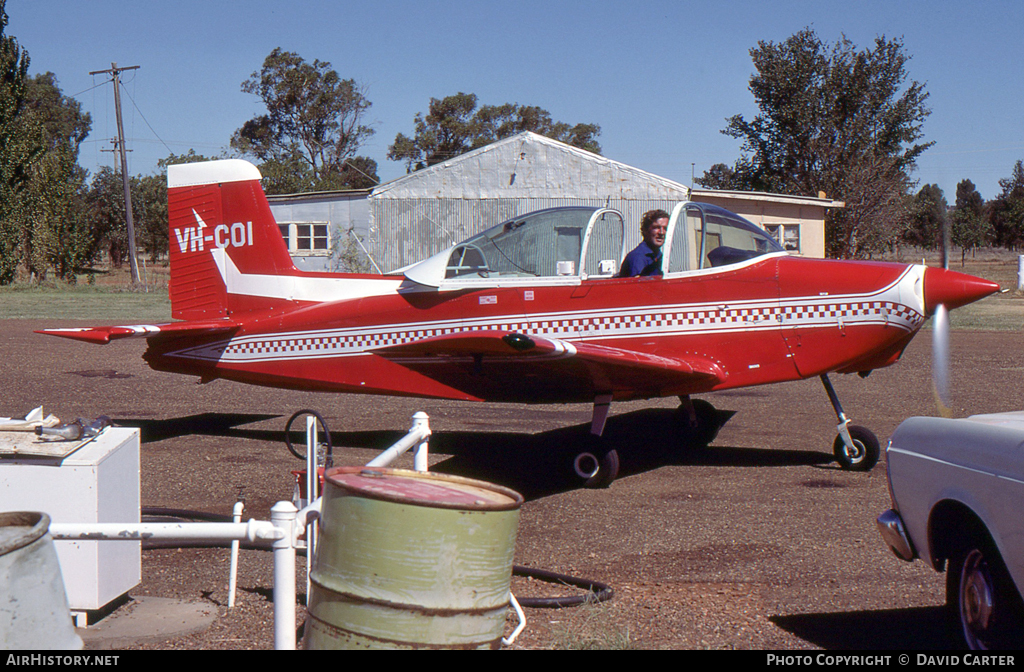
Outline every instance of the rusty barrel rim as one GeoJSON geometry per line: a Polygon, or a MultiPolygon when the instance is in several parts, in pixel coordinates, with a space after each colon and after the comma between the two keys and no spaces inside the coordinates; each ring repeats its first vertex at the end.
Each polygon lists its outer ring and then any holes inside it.
{"type": "Polygon", "coordinates": [[[336,467],[325,472],[324,481],[350,494],[377,500],[435,508],[480,511],[506,511],[519,509],[525,501],[521,494],[506,487],[460,476],[380,467],[336,467]]]}

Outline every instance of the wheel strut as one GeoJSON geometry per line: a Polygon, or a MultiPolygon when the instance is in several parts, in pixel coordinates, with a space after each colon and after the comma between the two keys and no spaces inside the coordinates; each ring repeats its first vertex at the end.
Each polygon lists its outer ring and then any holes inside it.
{"type": "Polygon", "coordinates": [[[820,378],[836,414],[838,421],[837,429],[838,435],[834,441],[833,448],[834,455],[843,469],[858,471],[869,471],[879,459],[880,447],[877,437],[867,428],[851,425],[850,420],[845,414],[827,374],[821,374],[820,378]]]}
{"type": "Polygon", "coordinates": [[[610,406],[612,399],[612,394],[603,394],[595,397],[591,428],[589,433],[600,438],[603,434],[607,418],[610,411],[610,406]]]}
{"type": "Polygon", "coordinates": [[[850,421],[845,414],[837,395],[829,379],[827,374],[821,374],[820,378],[825,388],[827,394],[836,414],[838,421],[837,430],[848,452],[852,453],[857,450],[850,435],[849,428],[850,421]]]}
{"type": "Polygon", "coordinates": [[[616,479],[619,469],[619,459],[617,451],[613,448],[609,448],[601,441],[610,409],[612,394],[603,394],[595,396],[592,421],[589,436],[589,445],[587,449],[578,453],[573,463],[573,468],[576,475],[583,480],[586,487],[593,488],[606,488],[616,479]]]}

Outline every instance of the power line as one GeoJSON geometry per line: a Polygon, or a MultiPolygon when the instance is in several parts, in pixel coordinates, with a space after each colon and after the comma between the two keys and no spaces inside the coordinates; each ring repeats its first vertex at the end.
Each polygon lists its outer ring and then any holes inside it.
{"type": "Polygon", "coordinates": [[[128,96],[134,107],[146,124],[148,128],[152,131],[154,135],[159,141],[166,148],[169,153],[173,153],[173,151],[154,129],[148,121],[143,113],[130,94],[125,87],[124,91],[126,96],[128,96]]]}
{"type": "Polygon", "coordinates": [[[95,70],[89,75],[110,74],[114,81],[114,109],[118,117],[118,147],[121,152],[121,178],[124,183],[125,191],[125,213],[128,224],[128,257],[131,264],[131,278],[132,284],[138,285],[138,261],[135,257],[135,224],[132,219],[131,204],[131,190],[128,175],[128,156],[125,151],[125,133],[124,124],[121,119],[121,84],[119,75],[127,70],[138,70],[139,66],[130,66],[126,68],[118,68],[117,62],[112,62],[110,70],[95,70]]]}

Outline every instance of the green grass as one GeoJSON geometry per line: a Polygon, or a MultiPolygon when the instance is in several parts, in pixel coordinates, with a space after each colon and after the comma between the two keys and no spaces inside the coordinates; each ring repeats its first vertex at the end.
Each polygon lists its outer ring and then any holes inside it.
{"type": "Polygon", "coordinates": [[[149,291],[130,291],[126,288],[80,284],[75,286],[62,286],[14,285],[0,287],[0,319],[52,319],[56,321],[73,319],[92,320],[99,322],[115,321],[138,322],[171,322],[171,307],[166,287],[149,288],[149,291]]]}

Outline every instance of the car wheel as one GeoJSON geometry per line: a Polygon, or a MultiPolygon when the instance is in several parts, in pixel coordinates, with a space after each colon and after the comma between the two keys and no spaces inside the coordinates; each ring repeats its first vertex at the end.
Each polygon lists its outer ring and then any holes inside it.
{"type": "Polygon", "coordinates": [[[983,650],[1017,648],[1024,637],[1024,609],[1016,589],[994,544],[984,535],[974,534],[950,559],[947,571],[947,603],[955,636],[970,650],[983,650]]]}
{"type": "Polygon", "coordinates": [[[878,439],[870,430],[861,426],[852,425],[847,427],[854,445],[854,452],[849,452],[841,435],[837,436],[833,445],[834,456],[842,469],[853,471],[870,471],[878,461],[880,453],[880,445],[878,439]]]}

